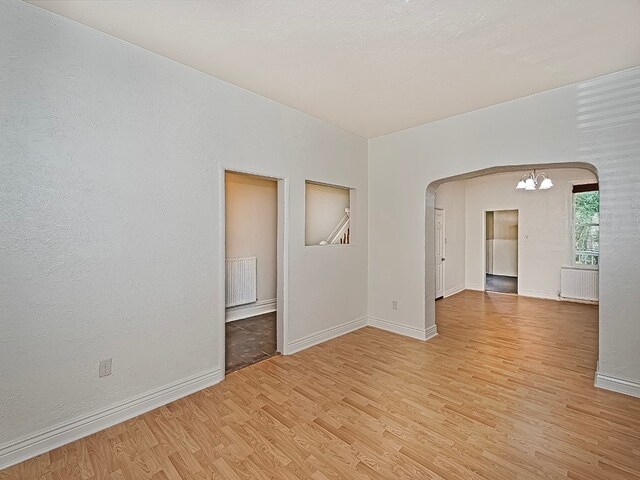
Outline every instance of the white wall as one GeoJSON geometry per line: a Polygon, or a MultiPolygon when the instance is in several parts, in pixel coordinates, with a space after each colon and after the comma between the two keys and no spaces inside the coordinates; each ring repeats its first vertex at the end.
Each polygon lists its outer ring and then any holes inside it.
{"type": "Polygon", "coordinates": [[[228,172],[225,181],[225,199],[226,221],[225,229],[226,257],[233,258],[253,256],[257,257],[257,302],[262,303],[269,301],[275,301],[277,292],[277,217],[278,193],[276,181],[259,177],[228,172]]]}
{"type": "Polygon", "coordinates": [[[444,209],[445,213],[445,297],[465,289],[466,225],[466,204],[465,181],[445,183],[439,187],[437,191],[435,207],[444,209]]]}
{"type": "Polygon", "coordinates": [[[601,198],[600,332],[599,372],[612,378],[640,382],[640,325],[636,312],[640,311],[640,296],[636,294],[640,281],[640,223],[628,220],[637,217],[640,195],[637,185],[640,181],[640,67],[572,85],[373,139],[369,143],[369,315],[407,328],[427,330],[435,323],[433,259],[431,255],[425,256],[425,245],[433,245],[433,194],[424,190],[432,183],[441,179],[498,166],[582,162],[594,165],[598,169],[601,198]],[[398,298],[398,310],[392,310],[391,298],[398,298]]]}
{"type": "MultiPolygon", "coordinates": [[[[518,238],[518,210],[500,210],[494,212],[493,219],[492,239],[515,240],[518,238]]],[[[527,200],[537,204],[537,197],[532,197],[527,200]]],[[[592,173],[587,171],[587,172],[592,174],[589,176],[595,177],[592,173]]],[[[525,202],[527,199],[520,197],[525,202]]]]}
{"type": "Polygon", "coordinates": [[[516,277],[518,276],[518,239],[492,239],[487,241],[486,249],[491,251],[490,256],[491,265],[485,268],[486,272],[494,275],[516,277]]]}
{"type": "Polygon", "coordinates": [[[224,180],[223,167],[286,179],[288,249],[287,344],[318,341],[315,335],[366,316],[367,237],[361,234],[350,248],[304,248],[304,187],[306,178],[357,188],[358,231],[367,232],[367,141],[301,113],[21,1],[5,1],[0,3],[0,266],[0,457],[16,451],[16,440],[61,425],[154,392],[186,392],[180,382],[211,383],[222,373],[219,331],[224,320],[220,304],[222,231],[221,190],[224,180]],[[113,375],[98,380],[98,360],[113,357],[113,375]]]}
{"type": "Polygon", "coordinates": [[[325,240],[333,231],[345,214],[345,208],[348,208],[350,203],[350,189],[312,183],[306,183],[305,210],[305,239],[306,245],[319,245],[320,242],[325,240]]]}

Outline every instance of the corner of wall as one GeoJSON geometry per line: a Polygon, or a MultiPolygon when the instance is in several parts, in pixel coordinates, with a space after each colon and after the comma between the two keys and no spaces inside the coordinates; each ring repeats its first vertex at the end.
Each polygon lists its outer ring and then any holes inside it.
{"type": "Polygon", "coordinates": [[[359,329],[367,325],[367,317],[361,317],[337,326],[323,330],[291,342],[286,346],[284,354],[289,355],[338,337],[359,329]]]}
{"type": "Polygon", "coordinates": [[[369,326],[383,330],[423,341],[429,340],[437,335],[437,329],[436,325],[431,326],[423,330],[382,319],[374,317],[368,317],[367,322],[369,326]]]}
{"type": "Polygon", "coordinates": [[[462,285],[455,286],[449,289],[445,290],[444,295],[445,298],[449,297],[461,292],[461,291],[465,290],[465,284],[460,284],[462,285]]]}
{"type": "Polygon", "coordinates": [[[640,382],[620,378],[602,373],[598,370],[595,375],[594,384],[596,387],[620,393],[640,398],[640,382]]]}

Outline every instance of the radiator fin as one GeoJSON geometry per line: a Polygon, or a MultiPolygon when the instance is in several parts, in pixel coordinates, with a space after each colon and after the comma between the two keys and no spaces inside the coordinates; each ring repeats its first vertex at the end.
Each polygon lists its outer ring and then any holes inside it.
{"type": "Polygon", "coordinates": [[[591,301],[598,301],[599,295],[598,270],[572,267],[563,267],[561,270],[561,295],[564,298],[591,301]]]}
{"type": "Polygon", "coordinates": [[[254,257],[232,258],[226,260],[225,270],[226,272],[226,300],[225,307],[231,307],[257,302],[257,260],[255,256],[254,257]]]}

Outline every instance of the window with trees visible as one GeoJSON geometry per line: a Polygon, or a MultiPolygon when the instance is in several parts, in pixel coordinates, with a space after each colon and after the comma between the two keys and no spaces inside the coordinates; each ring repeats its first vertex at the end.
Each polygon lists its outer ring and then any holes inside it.
{"type": "Polygon", "coordinates": [[[574,263],[577,265],[599,265],[599,193],[598,184],[588,184],[586,185],[574,185],[573,190],[573,213],[574,263]]]}

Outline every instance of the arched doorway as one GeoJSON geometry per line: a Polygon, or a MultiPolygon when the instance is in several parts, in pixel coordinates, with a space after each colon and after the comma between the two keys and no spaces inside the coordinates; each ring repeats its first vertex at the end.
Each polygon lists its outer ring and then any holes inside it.
{"type": "MultiPolygon", "coordinates": [[[[437,325],[435,304],[436,296],[436,267],[437,263],[435,257],[437,241],[436,236],[436,192],[441,185],[453,182],[459,182],[499,174],[513,173],[513,184],[511,188],[515,189],[516,184],[521,175],[528,171],[537,170],[572,169],[579,169],[589,171],[597,180],[598,175],[595,167],[589,164],[580,162],[570,162],[571,163],[536,164],[494,167],[441,179],[430,183],[425,192],[425,324],[427,328],[437,325]]],[[[524,289],[524,294],[531,296],[539,296],[531,289],[524,289]]],[[[477,282],[472,285],[472,289],[483,290],[477,282]]],[[[483,261],[475,263],[484,267],[483,261]]],[[[543,298],[551,298],[554,296],[550,294],[543,298]]],[[[465,281],[464,289],[470,283],[465,281]]],[[[559,270],[556,275],[560,276],[559,270]]],[[[566,242],[570,242],[569,237],[566,242]]]]}

